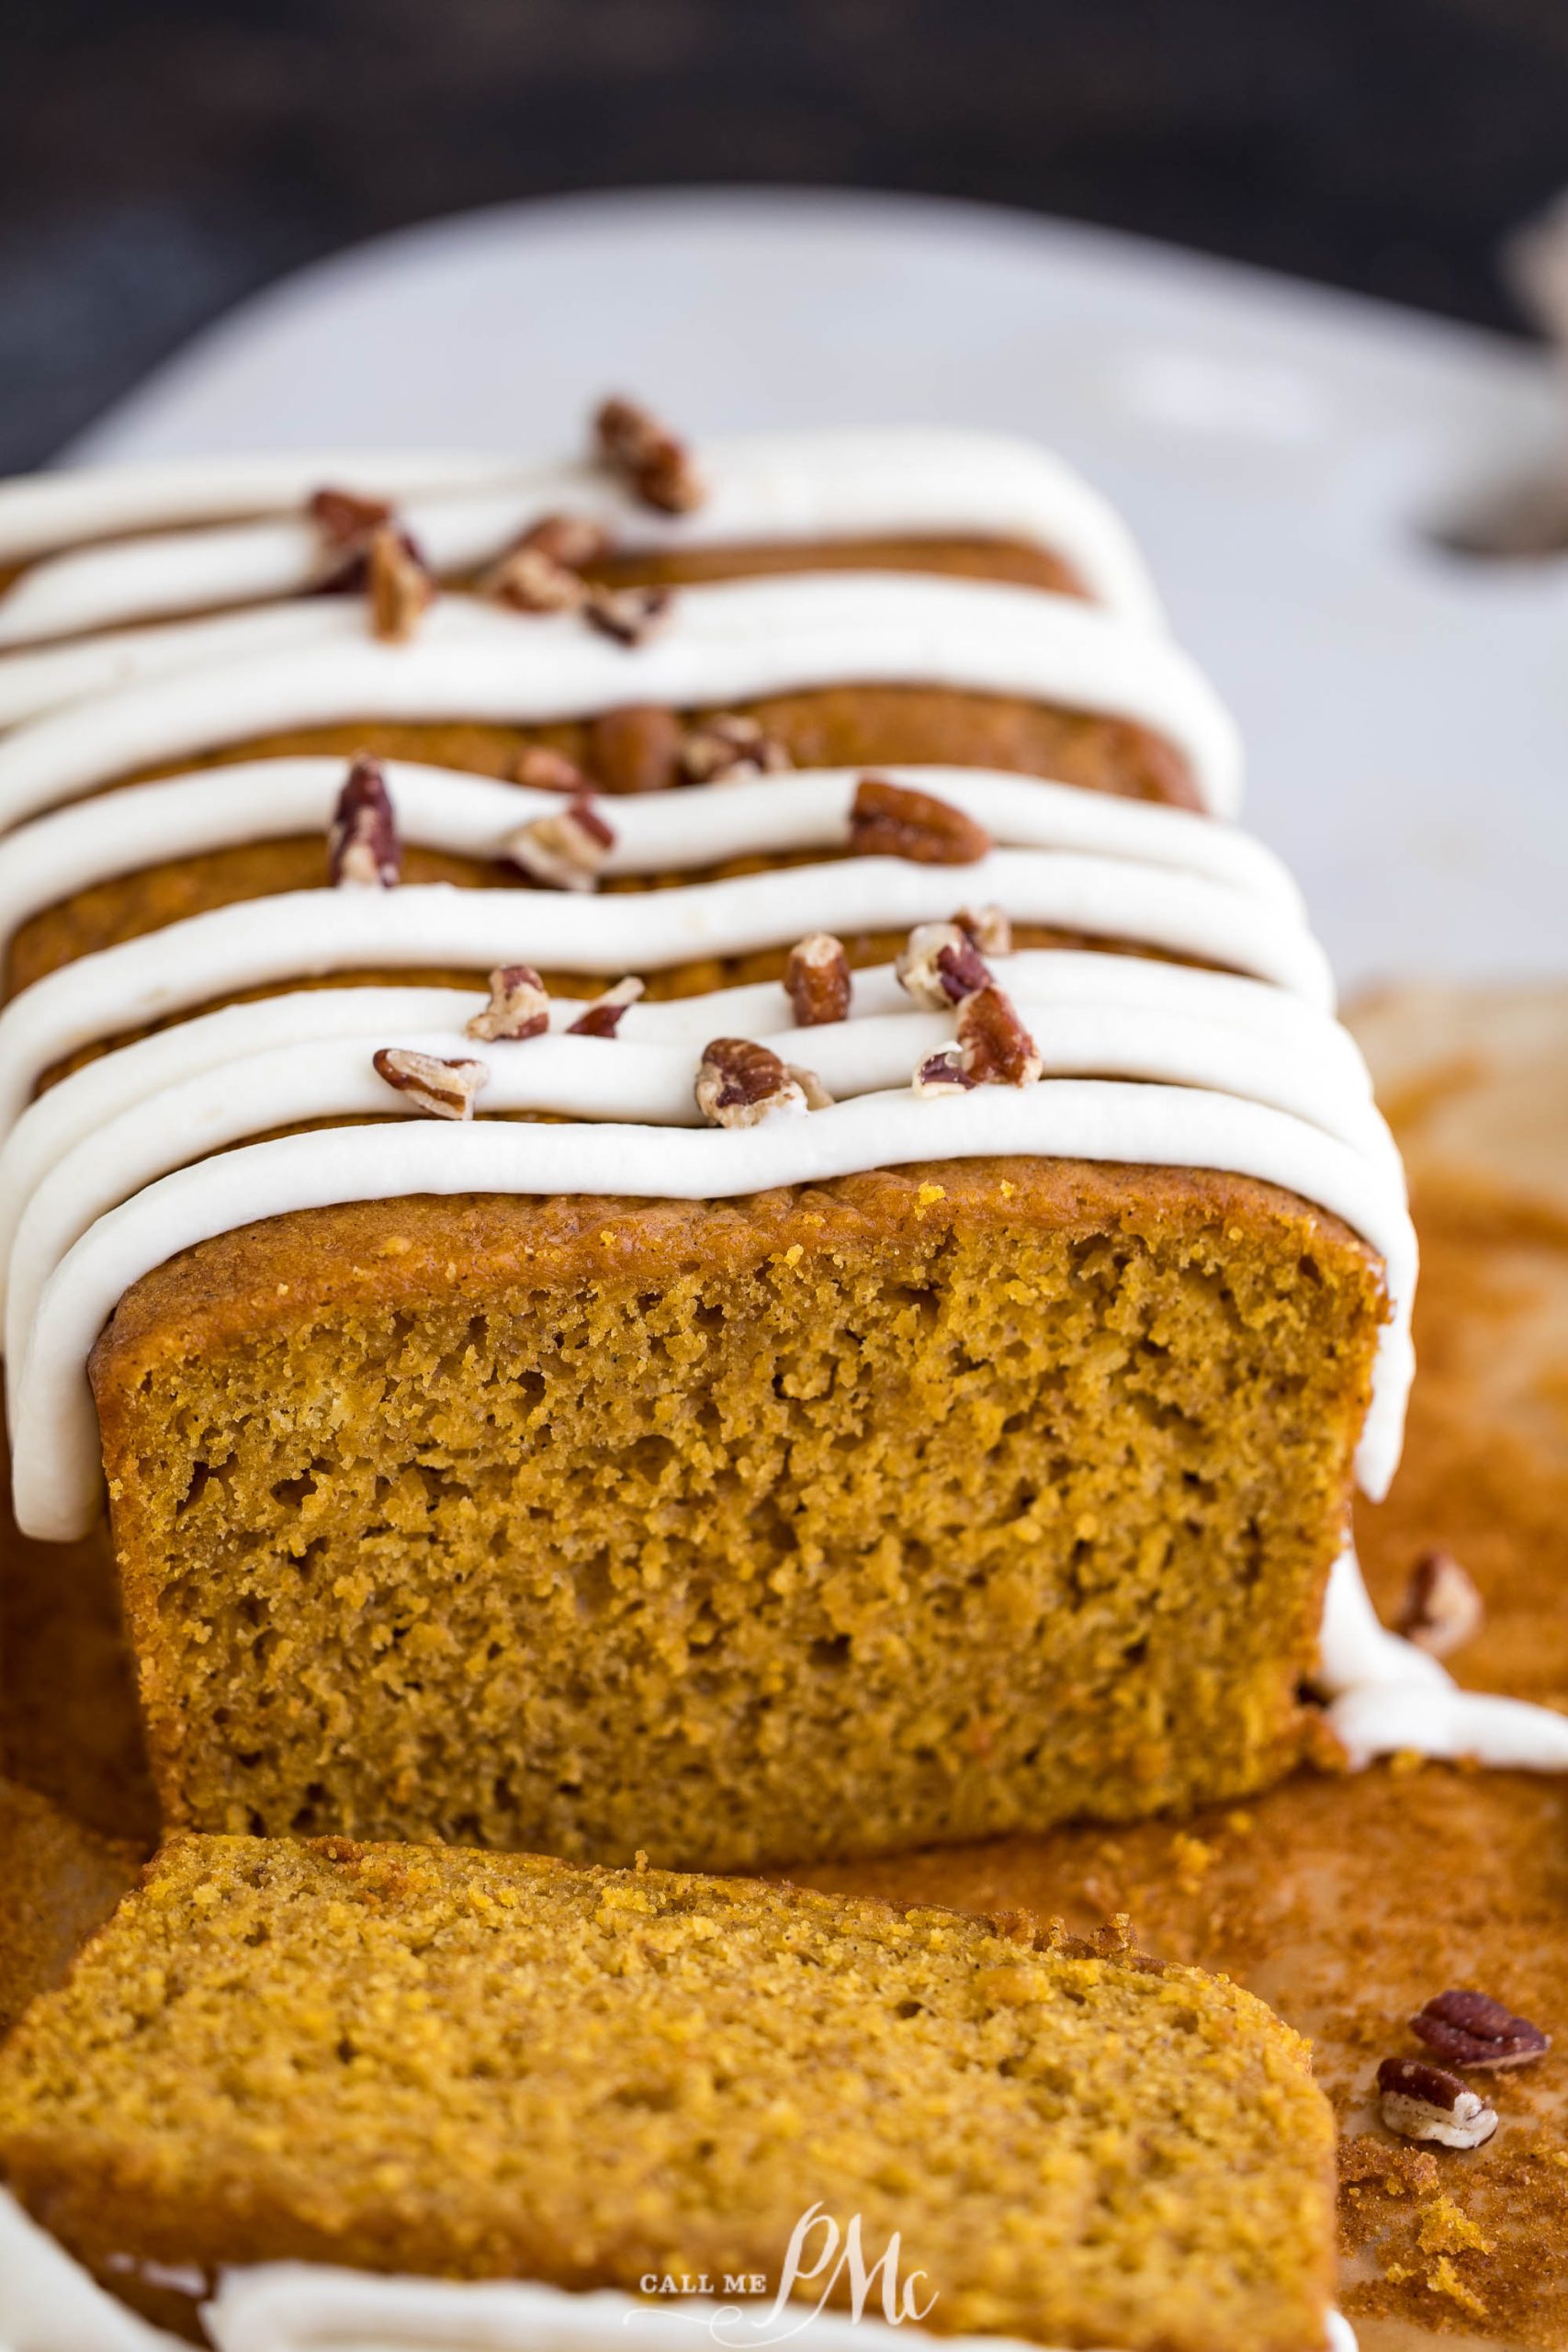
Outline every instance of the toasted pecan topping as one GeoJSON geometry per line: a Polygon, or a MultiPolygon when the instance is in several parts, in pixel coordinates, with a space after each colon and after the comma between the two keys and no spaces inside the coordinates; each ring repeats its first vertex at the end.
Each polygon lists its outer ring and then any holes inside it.
{"type": "Polygon", "coordinates": [[[1421,1555],[1415,1566],[1396,1619],[1397,1631],[1433,1657],[1444,1657],[1460,1648],[1479,1631],[1484,1616],[1484,1606],[1477,1588],[1461,1563],[1448,1550],[1435,1549],[1421,1555]]]}
{"type": "Polygon", "coordinates": [[[851,813],[849,843],[855,854],[890,855],[923,865],[968,865],[982,859],[993,845],[986,830],[957,808],[932,795],[897,785],[889,780],[870,775],[858,781],[851,813]]]}
{"type": "Polygon", "coordinates": [[[1456,1989],[1436,1996],[1409,2019],[1412,2032],[1450,2067],[1494,2071],[1515,2068],[1534,2062],[1551,2048],[1550,2037],[1532,2022],[1510,2012],[1502,2003],[1478,1991],[1456,1989]]]}
{"type": "Polygon", "coordinates": [[[386,1082],[399,1091],[408,1095],[424,1115],[461,1121],[472,1118],[474,1099],[488,1080],[489,1068],[483,1061],[434,1057],[410,1049],[382,1048],[373,1054],[373,1067],[386,1082]]]}
{"type": "Polygon", "coordinates": [[[958,922],[917,924],[896,962],[896,977],[917,1003],[929,1010],[947,1010],[992,983],[991,970],[958,922]]]}
{"type": "Polygon", "coordinates": [[[487,572],[480,584],[482,593],[517,611],[533,614],[579,611],[587,604],[588,585],[579,573],[541,548],[525,542],[513,549],[487,572]]]}
{"type": "Polygon", "coordinates": [[[535,549],[575,572],[610,554],[614,541],[608,526],[592,516],[561,513],[543,516],[520,537],[516,547],[535,549]]]}
{"type": "Polygon", "coordinates": [[[578,1017],[570,1023],[566,1034],[608,1039],[616,1035],[620,1021],[626,1010],[644,995],[645,984],[639,977],[626,977],[589,1004],[578,1017]]]}
{"type": "Polygon", "coordinates": [[[329,878],[334,887],[389,888],[397,885],[400,873],[401,854],[393,808],[380,763],[363,753],[354,760],[337,800],[328,836],[329,878]]]}
{"type": "Polygon", "coordinates": [[[502,856],[538,887],[574,891],[593,890],[616,838],[613,828],[599,815],[591,794],[579,793],[558,811],[538,818],[507,834],[502,846],[502,856]]]}
{"type": "Polygon", "coordinates": [[[768,734],[756,718],[739,714],[717,714],[687,732],[681,746],[680,767],[686,781],[695,783],[734,782],[762,775],[786,772],[793,765],[788,751],[780,740],[768,734]]]}
{"type": "Polygon", "coordinates": [[[929,1057],[917,1067],[912,1082],[915,1094],[924,1096],[967,1091],[973,1090],[980,1081],[964,1070],[957,1046],[953,1046],[929,1057]]]}
{"type": "Polygon", "coordinates": [[[958,1047],[963,1067],[979,1084],[1001,1083],[1021,1087],[1038,1080],[1043,1068],[1041,1055],[1010,998],[993,983],[964,998],[957,1013],[958,1047]]]}
{"type": "Polygon", "coordinates": [[[355,492],[333,487],[321,487],[312,493],[307,504],[310,516],[332,548],[340,552],[363,548],[375,530],[392,520],[394,510],[389,503],[366,497],[355,492]]]}
{"type": "Polygon", "coordinates": [[[666,788],[675,782],[681,739],[680,724],[673,711],[662,705],[643,704],[620,707],[599,714],[589,729],[589,762],[601,786],[606,793],[622,796],[666,788]]]}
{"type": "Polygon", "coordinates": [[[1455,2075],[1418,2060],[1388,2057],[1379,2066],[1377,2075],[1381,2116],[1385,2127],[1403,2138],[1431,2141],[1455,2149],[1472,2149],[1489,2140],[1497,2128],[1498,2113],[1483,2097],[1468,2088],[1455,2075]]]}
{"type": "Polygon", "coordinates": [[[561,752],[542,745],[527,746],[518,754],[513,767],[513,780],[530,788],[552,791],[574,796],[589,793],[592,788],[588,776],[579,765],[561,752]]]}
{"type": "Polygon", "coordinates": [[[775,1052],[756,1041],[725,1037],[713,1040],[705,1048],[694,1088],[696,1105],[708,1124],[728,1127],[750,1126],[775,1114],[804,1114],[809,1107],[805,1088],[775,1052]]]}
{"type": "Polygon", "coordinates": [[[367,551],[372,632],[380,640],[390,643],[408,642],[435,595],[435,583],[412,540],[388,523],[373,532],[367,551]]]}
{"type": "Polygon", "coordinates": [[[800,1088],[809,1112],[833,1107],[834,1098],[817,1073],[809,1068],[790,1064],[785,1066],[788,1075],[800,1088]]]}
{"type": "Polygon", "coordinates": [[[799,942],[790,951],[784,983],[799,1026],[820,1025],[840,1022],[849,1015],[852,991],[851,970],[843,944],[832,935],[818,931],[799,942]]]}
{"type": "Polygon", "coordinates": [[[599,631],[628,648],[640,647],[667,624],[673,608],[673,592],[666,586],[637,584],[615,588],[592,583],[586,589],[582,610],[588,622],[599,631]]]}
{"type": "Polygon", "coordinates": [[[489,977],[490,1000],[487,1005],[468,1021],[465,1034],[481,1042],[519,1042],[546,1034],[549,1025],[548,998],[537,971],[526,964],[493,969],[489,977]]]}
{"type": "Polygon", "coordinates": [[[649,410],[623,397],[612,396],[602,402],[594,417],[595,437],[601,459],[623,477],[639,498],[660,511],[671,514],[687,513],[702,503],[706,489],[685,444],[649,410]]]}
{"type": "Polygon", "coordinates": [[[961,909],[953,918],[954,923],[982,956],[1008,956],[1012,951],[1012,931],[1010,918],[999,905],[988,903],[977,909],[961,909]]]}

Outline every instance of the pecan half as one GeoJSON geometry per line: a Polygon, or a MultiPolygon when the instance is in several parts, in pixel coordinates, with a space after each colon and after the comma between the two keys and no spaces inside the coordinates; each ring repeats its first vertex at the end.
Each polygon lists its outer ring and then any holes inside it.
{"type": "Polygon", "coordinates": [[[1382,2119],[1386,2128],[1404,2138],[1434,2142],[1455,2149],[1472,2149],[1489,2140],[1497,2128],[1498,2115],[1490,2103],[1449,2072],[1418,2060],[1389,2057],[1381,2063],[1376,2076],[1382,2119]]]}
{"type": "Polygon", "coordinates": [[[380,763],[366,754],[355,758],[337,800],[328,835],[329,878],[334,887],[390,888],[398,884],[400,874],[401,853],[391,801],[380,763]]]}
{"type": "Polygon", "coordinates": [[[1461,1563],[1448,1550],[1435,1549],[1421,1555],[1415,1566],[1396,1619],[1396,1630],[1432,1657],[1441,1658],[1459,1649],[1479,1631],[1484,1616],[1484,1606],[1477,1588],[1461,1563]]]}
{"type": "Polygon", "coordinates": [[[793,764],[787,749],[778,739],[768,734],[756,718],[738,714],[717,714],[686,733],[681,747],[680,768],[686,781],[694,783],[732,782],[767,774],[786,773],[793,764]]]}
{"type": "Polygon", "coordinates": [[[917,1095],[925,1096],[960,1092],[973,1090],[980,1081],[964,1069],[957,1047],[948,1047],[930,1056],[918,1066],[913,1077],[913,1090],[917,1095]]]}
{"type": "Polygon", "coordinates": [[[728,1127],[749,1127],[775,1114],[804,1114],[809,1108],[805,1089],[775,1052],[758,1042],[744,1039],[722,1037],[710,1042],[704,1050],[694,1089],[696,1105],[708,1124],[728,1127]]]}
{"type": "Polygon", "coordinates": [[[579,793],[562,809],[535,820],[506,835],[502,845],[502,856],[538,887],[574,891],[593,890],[616,840],[615,830],[599,816],[592,796],[579,793]]]}
{"type": "Polygon", "coordinates": [[[790,950],[784,984],[799,1026],[822,1025],[843,1021],[849,1014],[852,982],[843,943],[832,935],[818,932],[800,941],[790,950]]]}
{"type": "Polygon", "coordinates": [[[480,592],[517,611],[532,614],[580,611],[588,601],[588,584],[579,573],[541,548],[525,542],[508,553],[484,576],[480,592]]]}
{"type": "Polygon", "coordinates": [[[489,1079],[488,1066],[482,1061],[433,1057],[412,1049],[386,1048],[376,1050],[372,1064],[380,1077],[394,1089],[410,1096],[423,1114],[460,1121],[472,1118],[474,1100],[489,1079]]]}
{"type": "Polygon", "coordinates": [[[388,523],[372,534],[367,552],[372,633],[384,643],[408,642],[435,595],[435,583],[412,541],[388,523]]]}
{"type": "Polygon", "coordinates": [[[667,586],[637,584],[615,588],[592,583],[587,587],[582,609],[587,621],[599,631],[630,649],[642,645],[666,625],[673,609],[673,591],[667,586]]]}
{"type": "Polygon", "coordinates": [[[960,1057],[965,1071],[979,1083],[1002,1083],[1021,1087],[1038,1080],[1042,1071],[1042,1058],[1032,1038],[1024,1026],[1010,997],[992,983],[962,1000],[957,1012],[957,1034],[960,1057]]]}
{"type": "Polygon", "coordinates": [[[620,1021],[626,1010],[644,994],[645,984],[640,978],[627,976],[593,1001],[569,1025],[567,1035],[608,1038],[616,1035],[620,1021]]]}
{"type": "Polygon", "coordinates": [[[465,1034],[477,1040],[490,1042],[519,1042],[546,1034],[549,1025],[548,998],[537,970],[525,965],[493,969],[489,976],[490,1002],[467,1022],[465,1034]]]}
{"type": "Polygon", "coordinates": [[[680,724],[673,711],[660,705],[645,704],[619,707],[598,715],[589,729],[588,762],[604,790],[618,797],[666,788],[675,782],[681,737],[680,724]]]}
{"type": "Polygon", "coordinates": [[[968,865],[982,859],[992,847],[990,836],[982,826],[935,796],[897,785],[885,777],[863,776],[857,785],[850,818],[850,845],[854,854],[889,855],[921,864],[968,865]]]}
{"type": "Polygon", "coordinates": [[[929,1010],[947,1010],[992,983],[990,969],[958,922],[917,924],[894,967],[897,979],[917,1003],[929,1010]]]}
{"type": "Polygon", "coordinates": [[[599,457],[625,479],[639,498],[660,511],[677,514],[694,510],[705,497],[705,486],[684,443],[648,409],[616,395],[603,401],[593,419],[599,457]]]}
{"type": "Polygon", "coordinates": [[[587,794],[592,788],[589,777],[578,764],[561,752],[542,745],[527,746],[518,754],[512,770],[513,780],[532,788],[574,795],[587,794]]]}
{"type": "Polygon", "coordinates": [[[998,904],[988,903],[976,910],[961,909],[953,918],[954,922],[981,956],[1005,956],[1012,953],[1012,931],[1010,918],[998,904]]]}
{"type": "Polygon", "coordinates": [[[1551,2048],[1550,2037],[1529,2020],[1512,2014],[1502,2003],[1473,1990],[1454,1989],[1437,1996],[1409,2019],[1412,2031],[1450,2066],[1495,2072],[1531,2064],[1551,2048]]]}

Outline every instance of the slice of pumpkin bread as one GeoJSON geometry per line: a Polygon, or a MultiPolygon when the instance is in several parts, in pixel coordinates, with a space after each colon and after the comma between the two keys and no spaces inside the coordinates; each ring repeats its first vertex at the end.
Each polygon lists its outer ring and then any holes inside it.
{"type": "Polygon", "coordinates": [[[792,2232],[813,2207],[859,2232],[868,2266],[899,2235],[895,2263],[932,2329],[1164,2352],[1321,2352],[1332,2268],[1331,2112],[1310,2080],[1306,2045],[1252,1996],[1222,1979],[1002,1922],[745,1883],[617,1871],[450,1849],[186,1838],[166,1848],[59,1992],[38,2002],[0,2061],[0,2158],[17,2198],[93,2270],[117,2285],[155,2265],[206,2270],[291,2256],[384,2272],[637,2290],[646,2277],[753,2274],[776,2291],[792,2232]]]}

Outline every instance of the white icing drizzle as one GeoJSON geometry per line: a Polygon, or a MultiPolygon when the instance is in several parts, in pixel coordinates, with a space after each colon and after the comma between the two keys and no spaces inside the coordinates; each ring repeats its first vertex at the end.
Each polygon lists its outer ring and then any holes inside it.
{"type": "Polygon", "coordinates": [[[243,989],[335,972],[413,967],[482,971],[525,961],[542,970],[611,978],[790,944],[815,927],[841,935],[949,918],[958,904],[997,901],[1019,922],[1038,922],[1205,956],[1273,981],[1326,1010],[1332,983],[1317,944],[1273,909],[1195,876],[1179,876],[1121,861],[1041,851],[998,850],[962,870],[871,857],[748,874],[716,882],[585,899],[561,893],[464,889],[449,884],[288,893],[220,907],[85,956],[45,976],[0,1011],[0,1132],[17,1117],[45,1069],[86,1045],[243,989]]]}
{"type": "Polygon", "coordinates": [[[1362,1768],[1376,1758],[1409,1751],[1435,1758],[1474,1760],[1491,1768],[1544,1771],[1568,1771],[1568,1716],[1542,1705],[1462,1689],[1438,1660],[1381,1625],[1369,1598],[1354,1546],[1348,1546],[1331,1572],[1320,1639],[1319,1686],[1330,1702],[1326,1716],[1354,1767],[1362,1768]]]}
{"type": "Polygon", "coordinates": [[[0,656],[0,729],[8,729],[101,695],[206,666],[322,640],[323,634],[356,641],[366,635],[365,605],[361,598],[334,598],[313,605],[298,602],[65,640],[34,651],[0,656]]]}
{"type": "Polygon", "coordinates": [[[185,623],[185,632],[299,618],[302,639],[279,651],[200,666],[96,695],[17,728],[0,743],[0,827],[8,827],[131,770],[282,729],[366,719],[536,722],[588,715],[635,701],[688,707],[838,684],[903,684],[1015,695],[1149,726],[1182,752],[1210,813],[1233,815],[1241,793],[1241,755],[1234,723],[1200,673],[1171,645],[1088,605],[1009,585],[913,574],[840,572],[744,580],[683,589],[664,628],[635,650],[614,642],[572,616],[519,616],[469,596],[444,595],[408,645],[383,645],[367,637],[360,600],[317,599],[230,623],[185,623]]]}
{"type": "Polygon", "coordinates": [[[159,469],[171,503],[160,511],[121,472],[0,484],[0,560],[38,550],[53,504],[55,545],[92,541],[111,531],[267,508],[277,518],[83,546],[35,566],[0,597],[0,647],[131,621],[296,595],[323,571],[323,540],[302,509],[312,490],[328,485],[400,498],[400,517],[437,572],[465,571],[492,559],[543,516],[565,511],[602,521],[626,550],[904,537],[988,537],[1036,547],[1064,558],[1095,600],[1139,625],[1158,627],[1158,606],[1140,556],[1115,511],[1059,459],[1023,441],[945,428],[908,428],[738,436],[704,441],[700,457],[708,496],[691,515],[667,517],[637,501],[604,469],[582,462],[524,469],[502,459],[468,461],[473,474],[490,465],[494,480],[419,478],[402,458],[378,479],[376,458],[361,453],[349,464],[324,454],[307,476],[297,459],[276,470],[270,493],[250,466],[181,482],[173,469],[159,469]]]}
{"type": "MultiPolygon", "coordinates": [[[[40,816],[8,838],[0,863],[0,943],[30,915],[104,879],[170,859],[262,839],[325,834],[346,772],[342,758],[302,756],[230,764],[119,790],[40,816]]],[[[1005,845],[1087,853],[1212,880],[1272,907],[1295,931],[1305,931],[1301,898],[1284,865],[1261,843],[1235,828],[1181,810],[995,770],[884,764],[874,774],[937,796],[977,820],[1005,845]]],[[[604,870],[611,876],[688,870],[737,857],[847,846],[851,807],[863,769],[796,770],[786,778],[699,786],[602,801],[616,837],[604,870]]],[[[420,763],[387,760],[382,766],[403,840],[482,859],[495,859],[511,830],[561,808],[560,795],[420,763]]]]}
{"type": "Polygon", "coordinates": [[[84,1366],[98,1332],[123,1294],[147,1272],[202,1239],[270,1216],[335,1203],[489,1192],[715,1199],[915,1161],[1016,1153],[1225,1170],[1280,1184],[1341,1216],[1382,1256],[1394,1319],[1383,1329],[1375,1391],[1358,1452],[1359,1476],[1370,1494],[1383,1492],[1397,1459],[1411,1367],[1407,1317],[1415,1271],[1415,1239],[1397,1172],[1288,1114],[1194,1087],[1053,1079],[1027,1088],[988,1087],[955,1099],[874,1092],[800,1118],[775,1117],[750,1129],[696,1131],[622,1124],[432,1123],[421,1120],[322,1130],[248,1145],[166,1175],[96,1221],[67,1254],[42,1290],[17,1391],[12,1455],[17,1518],[25,1533],[72,1541],[92,1525],[100,1492],[96,1419],[84,1366]]]}

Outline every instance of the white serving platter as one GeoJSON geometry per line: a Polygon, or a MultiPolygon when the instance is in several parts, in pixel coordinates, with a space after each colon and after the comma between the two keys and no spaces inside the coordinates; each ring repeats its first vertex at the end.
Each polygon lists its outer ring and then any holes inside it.
{"type": "Polygon", "coordinates": [[[547,452],[571,444],[591,399],[619,385],[693,430],[814,423],[942,420],[1023,431],[1062,448],[1123,508],[1150,554],[1178,630],[1241,717],[1250,747],[1249,819],[1298,871],[1344,985],[1359,988],[1391,977],[1513,978],[1568,970],[1568,564],[1467,562],[1439,549],[1432,534],[1487,486],[1549,467],[1568,435],[1551,366],[1525,346],[1095,230],[941,200],[850,194],[716,191],[603,196],[506,207],[400,233],[299,274],[209,329],[65,454],[66,461],[325,444],[474,444],[547,452]]]}

